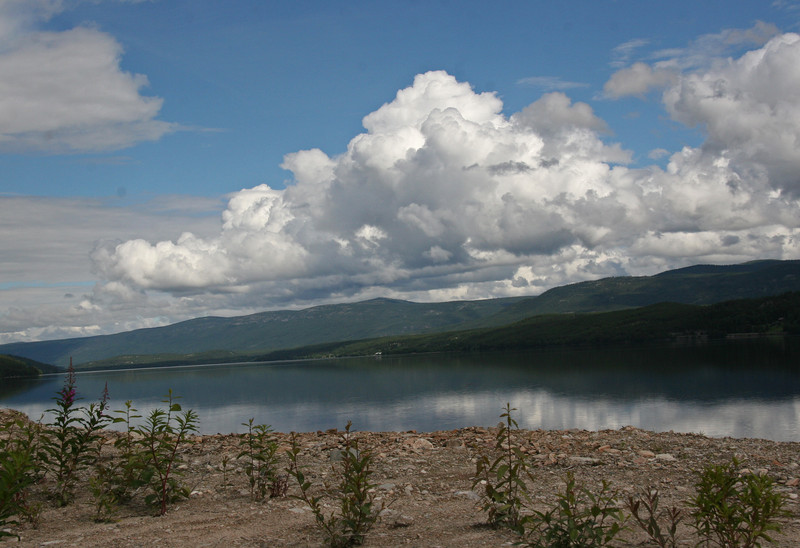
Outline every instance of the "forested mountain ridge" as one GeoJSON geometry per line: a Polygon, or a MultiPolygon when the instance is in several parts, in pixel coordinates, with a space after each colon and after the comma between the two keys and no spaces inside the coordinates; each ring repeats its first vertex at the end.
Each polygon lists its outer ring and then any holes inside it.
{"type": "Polygon", "coordinates": [[[539,296],[439,303],[418,303],[389,299],[376,299],[355,303],[324,305],[296,311],[282,310],[229,318],[205,317],[157,328],[142,329],[113,335],[2,345],[0,351],[65,367],[71,355],[77,364],[126,355],[203,355],[213,359],[245,354],[252,355],[305,346],[390,336],[429,334],[459,330],[505,326],[523,320],[549,314],[599,312],[637,308],[663,302],[702,305],[749,297],[759,297],[800,290],[800,261],[767,260],[727,266],[699,265],[643,277],[615,277],[567,285],[549,290],[539,296]]]}

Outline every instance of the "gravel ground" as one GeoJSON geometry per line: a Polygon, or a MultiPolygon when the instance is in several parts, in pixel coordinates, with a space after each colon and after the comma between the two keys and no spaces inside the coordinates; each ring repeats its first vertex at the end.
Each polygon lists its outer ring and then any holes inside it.
{"type": "MultiPolygon", "coordinates": [[[[55,508],[44,496],[49,484],[37,485],[30,499],[43,505],[38,525],[27,523],[16,529],[22,540],[5,540],[10,546],[115,546],[214,547],[321,546],[323,539],[306,504],[292,496],[299,493],[295,480],[290,480],[288,497],[252,502],[246,477],[236,460],[241,435],[196,436],[181,449],[183,482],[193,488],[190,498],[170,506],[166,516],[155,517],[139,496],[119,509],[112,522],[98,523],[93,520],[93,502],[85,480],[79,485],[76,502],[64,508],[55,508]]],[[[735,456],[746,469],[770,476],[787,497],[790,515],[781,520],[783,533],[775,535],[776,546],[800,546],[800,443],[781,443],[755,439],[710,438],[695,434],[657,433],[629,427],[611,431],[517,431],[518,444],[528,456],[534,479],[529,485],[533,507],[541,510],[554,504],[556,494],[563,491],[565,474],[572,472],[578,483],[597,493],[605,479],[622,499],[645,488],[659,489],[662,509],[674,505],[685,508],[686,500],[694,493],[695,471],[710,463],[727,463],[735,456]]],[[[400,546],[451,547],[512,545],[519,538],[507,530],[489,528],[478,503],[479,493],[472,488],[477,456],[493,451],[495,429],[472,427],[444,432],[356,432],[361,448],[372,451],[376,501],[387,505],[379,522],[370,532],[364,546],[400,546]]],[[[300,460],[316,489],[333,476],[332,460],[343,446],[343,431],[299,433],[300,460]]],[[[648,545],[643,534],[632,526],[623,532],[617,545],[628,546],[648,545]]],[[[678,532],[682,545],[694,545],[697,540],[686,522],[678,532]]],[[[104,455],[112,457],[115,432],[105,432],[104,455]]],[[[289,434],[274,434],[284,450],[289,448],[289,434]]]]}

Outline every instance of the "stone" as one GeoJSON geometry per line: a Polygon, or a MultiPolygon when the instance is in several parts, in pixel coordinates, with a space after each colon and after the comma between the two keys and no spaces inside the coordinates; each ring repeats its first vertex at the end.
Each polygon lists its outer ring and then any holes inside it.
{"type": "Polygon", "coordinates": [[[474,491],[470,490],[463,490],[454,492],[454,495],[460,497],[464,497],[471,500],[477,501],[481,501],[481,496],[474,491]]]}
{"type": "Polygon", "coordinates": [[[465,449],[465,445],[463,441],[459,439],[450,439],[446,441],[445,446],[449,448],[460,450],[461,450],[465,449]]]}
{"type": "Polygon", "coordinates": [[[675,461],[676,459],[672,454],[668,453],[663,453],[661,454],[657,454],[655,458],[660,461],[665,461],[669,462],[671,461],[675,461]]]}
{"type": "Polygon", "coordinates": [[[389,508],[385,508],[379,512],[379,518],[390,520],[399,517],[400,513],[396,510],[389,508]]]}
{"type": "Polygon", "coordinates": [[[414,521],[412,517],[407,515],[403,514],[394,520],[394,525],[397,527],[407,527],[413,525],[414,521]]]}
{"type": "Polygon", "coordinates": [[[433,449],[434,445],[426,439],[422,438],[418,438],[411,440],[407,441],[406,443],[411,449],[418,450],[428,450],[433,449]]]}
{"type": "Polygon", "coordinates": [[[657,457],[655,456],[657,455],[653,452],[648,450],[640,450],[636,453],[640,456],[649,459],[657,457]]]}
{"type": "Polygon", "coordinates": [[[589,465],[597,465],[601,463],[601,461],[597,459],[589,457],[575,456],[570,456],[569,459],[573,463],[589,465]]]}
{"type": "Polygon", "coordinates": [[[799,485],[800,485],[800,478],[792,478],[787,481],[785,485],[791,487],[795,487],[799,485]]]}
{"type": "Polygon", "coordinates": [[[384,522],[391,522],[394,527],[407,527],[413,524],[414,519],[408,515],[402,514],[398,511],[390,508],[384,508],[379,515],[384,522]]]}

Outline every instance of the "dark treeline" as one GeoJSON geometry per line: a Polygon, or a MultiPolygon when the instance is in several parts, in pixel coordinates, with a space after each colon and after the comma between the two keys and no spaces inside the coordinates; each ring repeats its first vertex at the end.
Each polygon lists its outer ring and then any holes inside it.
{"type": "Polygon", "coordinates": [[[44,373],[52,373],[60,370],[52,365],[45,364],[21,357],[0,354],[0,379],[36,377],[44,373]]]}

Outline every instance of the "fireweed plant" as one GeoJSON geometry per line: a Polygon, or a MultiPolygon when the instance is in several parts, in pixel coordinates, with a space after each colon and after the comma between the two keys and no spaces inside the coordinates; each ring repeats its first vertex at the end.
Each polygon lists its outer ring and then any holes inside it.
{"type": "Polygon", "coordinates": [[[124,424],[124,432],[113,444],[119,453],[118,457],[102,459],[99,455],[96,461],[94,473],[90,479],[90,487],[95,503],[95,522],[111,521],[119,504],[130,500],[136,490],[144,484],[141,478],[142,461],[141,456],[133,441],[134,427],[132,421],[141,417],[133,407],[130,399],[125,404],[125,409],[113,411],[119,416],[114,417],[112,422],[116,424],[124,424]]]}
{"type": "Polygon", "coordinates": [[[55,484],[52,496],[59,506],[67,505],[74,498],[74,488],[80,471],[89,467],[95,463],[97,453],[95,449],[100,440],[99,432],[112,420],[106,413],[108,402],[108,394],[107,385],[99,403],[93,403],[87,408],[76,405],[77,397],[75,373],[71,359],[64,385],[54,398],[56,407],[46,411],[54,414],[54,421],[43,433],[41,457],[44,465],[54,478],[55,484]]]}
{"type": "Polygon", "coordinates": [[[145,497],[145,502],[158,508],[159,516],[166,513],[168,504],[189,496],[191,490],[175,477],[180,474],[179,465],[179,447],[186,442],[189,435],[197,432],[199,418],[193,410],[183,410],[170,389],[162,402],[167,404],[167,410],[158,408],[151,411],[143,425],[134,429],[138,437],[135,441],[141,452],[141,481],[151,487],[152,493],[145,497]]]}
{"type": "Polygon", "coordinates": [[[333,469],[339,480],[336,486],[325,486],[339,504],[339,514],[332,512],[326,516],[323,510],[322,495],[311,495],[312,484],[306,478],[298,461],[300,450],[296,433],[292,432],[291,437],[292,446],[288,453],[290,464],[287,470],[288,474],[296,479],[300,488],[300,495],[296,497],[306,503],[313,512],[317,526],[325,535],[327,544],[334,548],[344,548],[363,544],[368,532],[377,521],[385,505],[375,508],[375,485],[370,482],[372,459],[370,451],[360,452],[357,440],[350,433],[351,422],[347,422],[344,436],[344,448],[340,465],[333,469]]]}
{"type": "Polygon", "coordinates": [[[115,484],[115,496],[118,502],[123,502],[130,500],[133,495],[133,491],[143,484],[140,477],[141,461],[141,456],[134,441],[135,428],[132,421],[142,418],[137,409],[133,407],[131,400],[126,400],[124,409],[114,411],[118,416],[113,419],[114,424],[125,424],[124,434],[114,442],[114,446],[120,453],[120,461],[118,465],[115,484]]]}
{"type": "Polygon", "coordinates": [[[271,426],[262,424],[254,424],[254,418],[250,418],[248,422],[241,425],[248,427],[248,432],[241,438],[240,445],[241,450],[236,458],[245,461],[243,470],[249,481],[250,493],[252,500],[262,500],[268,496],[272,497],[283,496],[286,491],[285,487],[286,483],[284,478],[278,475],[277,471],[278,455],[277,457],[278,444],[271,435],[272,431],[271,426]]]}
{"type": "Polygon", "coordinates": [[[30,518],[35,511],[27,501],[28,490],[37,480],[35,468],[36,456],[35,431],[26,424],[21,418],[0,425],[0,538],[12,536],[19,539],[19,536],[9,531],[9,527],[18,526],[20,517],[26,517],[30,518]]]}
{"type": "Polygon", "coordinates": [[[495,449],[498,455],[492,458],[484,453],[477,458],[476,472],[473,478],[473,489],[480,484],[483,488],[482,508],[487,514],[489,524],[494,527],[505,526],[520,534],[524,532],[525,523],[528,518],[522,514],[525,502],[531,502],[526,480],[534,480],[528,469],[527,462],[515,437],[519,428],[517,422],[512,416],[512,412],[517,410],[507,403],[504,411],[500,416],[502,420],[495,436],[495,449]]]}

